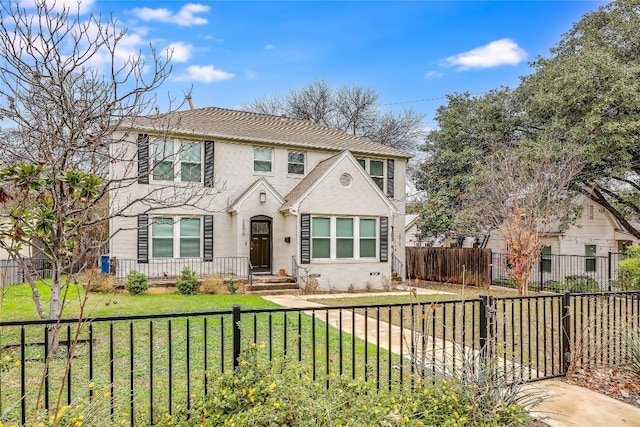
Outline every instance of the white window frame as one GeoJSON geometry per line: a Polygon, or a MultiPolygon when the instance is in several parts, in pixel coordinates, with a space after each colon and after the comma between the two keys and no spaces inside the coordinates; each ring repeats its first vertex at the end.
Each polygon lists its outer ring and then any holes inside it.
{"type": "Polygon", "coordinates": [[[253,172],[260,174],[272,174],[274,170],[274,152],[273,148],[261,147],[254,147],[253,152],[253,172]],[[256,170],[256,162],[269,162],[270,166],[270,170],[266,171],[256,170]],[[264,151],[265,153],[267,150],[270,154],[270,159],[268,160],[256,159],[256,153],[259,151],[264,151]]]}
{"type": "MultiPolygon", "coordinates": [[[[315,215],[311,217],[312,228],[311,237],[311,247],[312,261],[316,262],[319,261],[346,261],[350,262],[359,261],[377,261],[379,258],[380,235],[379,226],[379,221],[378,217],[359,216],[345,216],[315,215]],[[329,235],[330,253],[328,258],[319,258],[313,257],[313,247],[314,243],[313,226],[313,220],[316,218],[328,218],[330,221],[330,230],[329,235]],[[337,256],[337,243],[341,238],[337,236],[337,221],[339,218],[344,219],[353,219],[353,237],[343,237],[353,241],[353,257],[347,258],[337,256]],[[375,224],[375,237],[360,237],[360,219],[374,220],[375,224]],[[360,244],[361,240],[375,240],[375,257],[361,257],[360,244]]],[[[323,240],[328,238],[323,236],[315,237],[323,240]]]]}
{"type": "MultiPolygon", "coordinates": [[[[157,138],[150,142],[150,157],[152,170],[150,175],[152,182],[163,183],[172,182],[195,183],[203,183],[204,161],[204,144],[194,141],[185,141],[170,139],[165,139],[157,138]],[[182,181],[182,160],[183,144],[191,144],[198,145],[200,149],[200,178],[198,181],[186,180],[182,181]],[[156,164],[161,163],[169,163],[170,161],[173,166],[173,179],[159,179],[155,172],[156,164]],[[156,155],[156,144],[170,142],[173,144],[173,153],[168,155],[164,154],[159,156],[156,155]]],[[[185,161],[184,164],[198,164],[198,162],[192,161],[185,161]]]]}
{"type": "Polygon", "coordinates": [[[204,221],[203,217],[197,216],[180,216],[158,215],[151,218],[149,222],[149,253],[151,259],[165,259],[188,258],[202,258],[203,254],[203,238],[204,240],[203,229],[204,221]],[[172,221],[172,237],[164,236],[155,237],[153,234],[153,222],[158,219],[167,219],[172,221]],[[181,221],[184,219],[199,219],[199,234],[197,237],[193,236],[181,236],[181,221]],[[171,240],[173,257],[160,257],[154,256],[154,248],[156,239],[160,240],[164,239],[171,240]],[[198,249],[199,255],[195,256],[181,257],[181,240],[184,239],[198,239],[198,249]]]}
{"type": "Polygon", "coordinates": [[[291,175],[304,175],[306,172],[306,152],[302,151],[290,150],[287,153],[287,173],[291,175]],[[303,159],[302,158],[302,163],[296,162],[292,162],[290,158],[290,154],[297,154],[302,155],[303,159]],[[291,172],[290,170],[290,166],[293,165],[301,165],[302,167],[302,172],[291,172]]]}
{"type": "Polygon", "coordinates": [[[360,164],[374,181],[378,185],[376,179],[381,179],[381,183],[378,187],[382,191],[384,191],[386,183],[387,172],[386,167],[386,163],[384,159],[359,158],[357,158],[358,163],[360,164]],[[376,176],[371,175],[371,162],[373,161],[382,163],[382,175],[374,175],[376,176]]]}

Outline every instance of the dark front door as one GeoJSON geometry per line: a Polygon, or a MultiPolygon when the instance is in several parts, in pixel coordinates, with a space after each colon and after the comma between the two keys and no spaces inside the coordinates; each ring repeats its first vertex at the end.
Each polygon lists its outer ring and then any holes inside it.
{"type": "Polygon", "coordinates": [[[271,220],[251,220],[251,238],[250,257],[254,272],[271,272],[271,220]]]}

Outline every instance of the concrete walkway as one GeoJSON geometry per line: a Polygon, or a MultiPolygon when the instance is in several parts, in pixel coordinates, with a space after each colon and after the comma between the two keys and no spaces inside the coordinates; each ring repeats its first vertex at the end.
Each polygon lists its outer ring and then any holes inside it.
{"type": "MultiPolygon", "coordinates": [[[[640,427],[640,409],[596,392],[555,379],[531,383],[528,387],[548,393],[548,398],[534,410],[534,415],[545,418],[545,422],[554,427],[602,427],[633,426],[640,427]]],[[[402,330],[396,326],[380,328],[380,337],[376,335],[376,320],[355,313],[353,320],[350,312],[343,312],[341,317],[343,330],[360,338],[365,339],[364,329],[367,328],[367,340],[371,343],[380,343],[381,347],[388,349],[397,354],[401,353],[402,344],[414,339],[409,330],[402,330]]],[[[319,303],[307,301],[311,299],[356,297],[381,295],[379,294],[348,294],[309,295],[283,295],[263,296],[268,300],[285,307],[307,309],[326,307],[319,303]]],[[[334,328],[339,326],[337,311],[315,313],[319,319],[328,321],[334,328]]],[[[445,292],[417,289],[418,294],[443,294],[445,292]]],[[[383,295],[407,295],[407,291],[387,293],[383,295]]],[[[405,343],[402,353],[408,357],[405,343]]],[[[445,348],[443,352],[456,351],[452,348],[445,348]]]]}

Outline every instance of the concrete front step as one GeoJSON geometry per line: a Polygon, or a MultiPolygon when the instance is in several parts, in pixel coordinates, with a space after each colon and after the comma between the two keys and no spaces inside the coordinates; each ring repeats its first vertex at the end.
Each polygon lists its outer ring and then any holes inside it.
{"type": "Polygon", "coordinates": [[[252,277],[252,281],[254,284],[259,283],[267,283],[271,284],[284,283],[295,283],[295,279],[290,276],[285,276],[263,275],[255,275],[255,273],[252,277]]]}

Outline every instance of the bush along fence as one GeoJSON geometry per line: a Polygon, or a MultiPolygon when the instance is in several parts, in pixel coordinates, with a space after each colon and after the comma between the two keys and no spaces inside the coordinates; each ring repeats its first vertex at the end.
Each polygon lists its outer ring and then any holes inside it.
{"type": "Polygon", "coordinates": [[[333,374],[374,381],[378,388],[410,386],[417,376],[474,370],[489,363],[513,381],[531,381],[565,375],[570,366],[589,365],[615,365],[624,360],[626,352],[625,330],[640,328],[640,292],[621,293],[568,294],[504,298],[482,297],[478,299],[442,302],[304,309],[264,309],[242,310],[238,305],[227,311],[165,315],[64,319],[56,323],[45,321],[1,321],[0,415],[2,421],[27,423],[37,407],[54,412],[62,405],[73,405],[81,401],[102,403],[105,419],[134,426],[153,424],[192,405],[192,400],[207,394],[212,375],[232,371],[238,366],[240,353],[253,346],[263,347],[264,359],[290,358],[304,365],[313,379],[330,383],[333,374]]]}
{"type": "MultiPolygon", "coordinates": [[[[609,252],[607,256],[588,256],[541,254],[536,261],[534,269],[531,274],[530,290],[560,292],[567,290],[573,292],[594,292],[620,290],[618,279],[619,263],[625,256],[621,253],[609,252]]],[[[491,253],[491,284],[513,287],[513,283],[509,272],[509,266],[506,254],[491,253]]]]}

